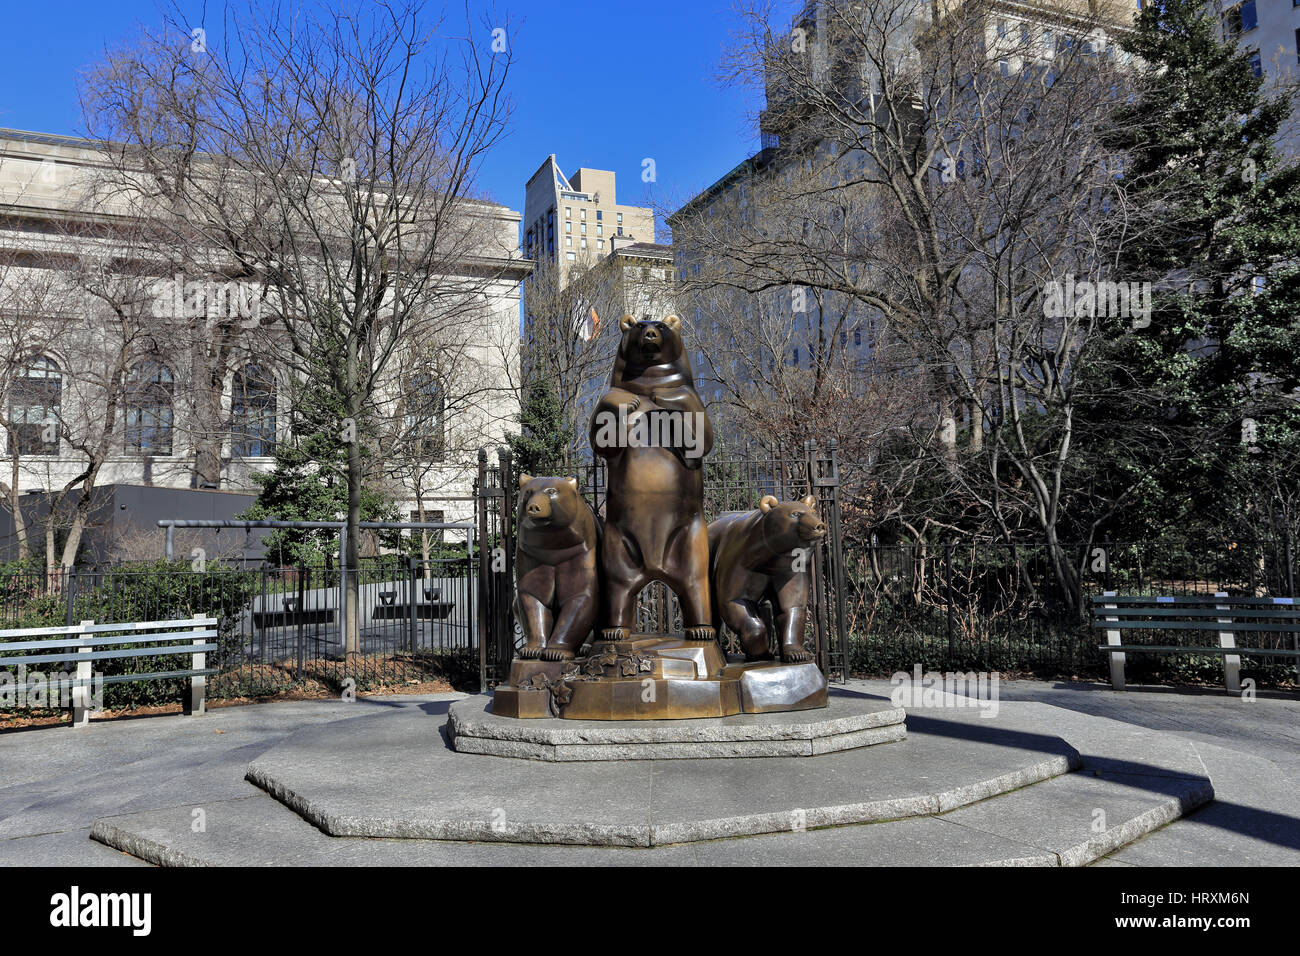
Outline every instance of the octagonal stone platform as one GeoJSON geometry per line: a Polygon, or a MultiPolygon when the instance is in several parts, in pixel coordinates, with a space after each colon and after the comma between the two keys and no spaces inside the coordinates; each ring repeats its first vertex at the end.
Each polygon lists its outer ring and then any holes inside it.
{"type": "MultiPolygon", "coordinates": [[[[329,836],[505,843],[646,847],[788,831],[795,825],[811,829],[936,815],[1065,774],[1080,766],[1078,751],[1059,738],[991,725],[973,714],[957,713],[951,725],[928,717],[929,732],[881,747],[863,746],[806,757],[610,760],[579,763],[488,757],[453,750],[444,716],[402,710],[298,731],[258,757],[248,766],[246,778],[329,836]]],[[[887,698],[833,689],[832,701],[873,701],[889,709],[887,698]]],[[[486,697],[470,699],[485,708],[486,697]]]]}
{"type": "Polygon", "coordinates": [[[480,696],[455,702],[450,708],[447,730],[451,744],[458,752],[558,762],[622,760],[649,760],[760,757],[808,757],[902,740],[906,736],[905,711],[884,699],[861,696],[836,695],[824,709],[766,714],[744,714],[708,719],[612,722],[599,720],[549,719],[522,720],[493,713],[491,704],[480,696]]]}

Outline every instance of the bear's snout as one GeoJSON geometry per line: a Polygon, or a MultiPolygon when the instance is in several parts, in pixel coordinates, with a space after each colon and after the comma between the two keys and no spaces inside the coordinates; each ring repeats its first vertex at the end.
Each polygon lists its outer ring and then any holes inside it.
{"type": "Polygon", "coordinates": [[[802,536],[807,540],[817,540],[825,536],[827,531],[825,523],[819,519],[806,519],[801,521],[799,530],[802,536]]]}
{"type": "Polygon", "coordinates": [[[527,514],[530,518],[537,519],[545,519],[551,516],[551,505],[548,495],[538,494],[533,496],[529,499],[526,509],[527,514]]]}

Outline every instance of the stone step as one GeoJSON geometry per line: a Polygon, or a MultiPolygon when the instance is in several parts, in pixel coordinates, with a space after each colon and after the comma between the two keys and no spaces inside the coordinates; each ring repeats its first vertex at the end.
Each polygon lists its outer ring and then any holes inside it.
{"type": "Polygon", "coordinates": [[[1185,778],[1158,777],[1126,780],[1122,774],[1075,772],[939,815],[860,825],[838,826],[642,848],[577,846],[401,839],[331,837],[265,794],[207,804],[201,829],[195,828],[194,808],[186,806],[97,820],[90,838],[150,863],[167,866],[248,865],[308,866],[569,865],[671,865],[1076,866],[1094,862],[1117,847],[1149,833],[1209,798],[1204,786],[1185,778]],[[1092,832],[1097,808],[1105,811],[1105,830],[1092,832]]]}
{"type": "Polygon", "coordinates": [[[443,723],[419,712],[398,712],[301,730],[254,759],[246,777],[331,835],[589,845],[649,846],[784,831],[796,823],[812,828],[936,814],[1061,774],[1079,765],[1079,754],[1063,740],[1046,734],[1028,735],[972,717],[925,721],[927,731],[890,744],[803,757],[783,756],[555,763],[457,752],[442,740],[443,723]]]}

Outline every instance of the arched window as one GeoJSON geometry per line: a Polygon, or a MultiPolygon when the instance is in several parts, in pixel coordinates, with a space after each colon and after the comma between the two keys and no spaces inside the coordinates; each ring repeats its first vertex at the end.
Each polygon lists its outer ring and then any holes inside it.
{"type": "Polygon", "coordinates": [[[11,389],[9,418],[16,452],[21,455],[56,455],[59,451],[58,428],[60,420],[62,376],[58,364],[51,358],[41,355],[33,357],[16,376],[11,389]]]}
{"type": "Polygon", "coordinates": [[[128,374],[126,410],[125,449],[127,453],[160,456],[172,455],[174,378],[169,368],[163,363],[153,360],[146,360],[135,365],[128,374]]]}
{"type": "Polygon", "coordinates": [[[235,372],[233,379],[231,413],[231,441],[233,457],[268,457],[274,455],[276,444],[276,394],[274,382],[269,370],[256,364],[251,364],[235,372]]]}
{"type": "Polygon", "coordinates": [[[404,420],[404,433],[418,455],[434,461],[441,461],[445,453],[445,395],[438,379],[429,372],[417,372],[409,379],[404,420]]]}

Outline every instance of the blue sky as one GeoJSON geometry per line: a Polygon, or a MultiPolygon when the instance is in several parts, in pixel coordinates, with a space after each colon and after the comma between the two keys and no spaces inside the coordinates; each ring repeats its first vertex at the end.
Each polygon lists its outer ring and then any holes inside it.
{"type": "MultiPolygon", "coordinates": [[[[620,203],[649,204],[647,189],[671,209],[718,178],[758,148],[746,93],[713,80],[727,37],[738,21],[727,0],[681,0],[576,2],[572,0],[502,0],[495,8],[509,17],[516,32],[510,89],[516,107],[509,137],[484,164],[479,185],[495,200],[522,210],[525,181],[552,151],[568,175],[581,166],[615,170],[620,203]],[[658,182],[642,183],[642,162],[654,158],[658,182]],[[587,51],[577,57],[566,52],[581,47],[587,51]]],[[[129,38],[140,25],[162,22],[155,0],[52,0],[8,4],[0,33],[0,126],[71,135],[83,131],[75,81],[78,72],[101,56],[105,46],[129,38]]],[[[203,4],[180,1],[182,10],[200,12],[203,4]]],[[[218,21],[220,5],[209,4],[209,20],[218,21]]],[[[461,18],[461,5],[448,3],[450,17],[461,18]]],[[[471,13],[482,14],[485,5],[471,0],[471,13]]]]}

